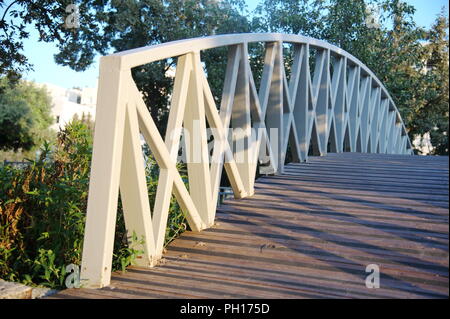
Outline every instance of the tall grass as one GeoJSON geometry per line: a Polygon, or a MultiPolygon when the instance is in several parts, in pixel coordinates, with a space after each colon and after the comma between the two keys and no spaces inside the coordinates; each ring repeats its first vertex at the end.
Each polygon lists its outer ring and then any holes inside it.
{"type": "MultiPolygon", "coordinates": [[[[82,121],[74,121],[60,132],[54,145],[45,143],[37,160],[32,161],[27,168],[0,167],[0,278],[32,285],[41,285],[53,288],[63,288],[66,275],[65,268],[68,264],[81,264],[81,260],[92,149],[92,130],[82,121]]],[[[128,246],[125,227],[121,205],[119,199],[113,258],[113,270],[123,270],[132,263],[138,252],[128,246]]],[[[169,219],[166,235],[166,243],[175,237],[187,228],[185,218],[174,199],[171,200],[169,219]]],[[[146,156],[147,183],[150,203],[152,204],[155,196],[159,171],[157,166],[151,156],[146,156]]]]}

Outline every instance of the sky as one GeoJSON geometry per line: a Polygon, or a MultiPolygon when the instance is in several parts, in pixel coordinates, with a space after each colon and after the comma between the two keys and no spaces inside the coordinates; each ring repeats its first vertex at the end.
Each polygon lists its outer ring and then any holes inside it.
{"type": "MultiPolygon", "coordinates": [[[[95,87],[98,76],[98,65],[99,57],[97,57],[94,64],[87,70],[83,72],[76,72],[67,67],[61,66],[56,64],[53,57],[58,51],[56,45],[49,43],[38,42],[38,33],[31,27],[28,29],[31,37],[24,42],[24,52],[30,61],[34,66],[34,70],[24,75],[25,79],[34,81],[40,83],[49,83],[66,88],[79,87],[95,87]]],[[[444,5],[448,13],[448,4],[447,0],[405,0],[416,8],[415,19],[417,25],[429,28],[444,5]]],[[[260,0],[246,0],[249,10],[253,10],[260,0]]]]}

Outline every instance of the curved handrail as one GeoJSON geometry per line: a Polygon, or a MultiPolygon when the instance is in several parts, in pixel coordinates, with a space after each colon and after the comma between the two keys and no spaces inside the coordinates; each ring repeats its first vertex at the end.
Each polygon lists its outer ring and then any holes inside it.
{"type": "Polygon", "coordinates": [[[151,267],[161,258],[171,195],[175,196],[192,230],[197,231],[210,227],[214,222],[222,170],[226,171],[236,199],[251,196],[254,192],[254,183],[258,161],[263,163],[260,151],[264,148],[269,154],[265,173],[282,173],[289,143],[294,161],[306,161],[310,144],[322,155],[326,155],[328,142],[338,152],[342,152],[346,133],[351,134],[350,151],[363,151],[411,154],[411,144],[406,129],[392,98],[377,77],[355,57],[345,51],[323,41],[298,35],[271,34],[241,34],[221,35],[177,41],[120,52],[101,58],[94,141],[82,262],[81,277],[86,287],[100,287],[109,285],[119,185],[126,228],[129,233],[145,239],[136,247],[144,253],[136,260],[140,266],[151,267]],[[161,136],[132,78],[131,69],[136,66],[176,57],[177,64],[166,135],[161,136]],[[200,51],[224,46],[229,47],[228,60],[220,109],[218,110],[200,59],[200,51]],[[160,170],[153,215],[149,204],[141,146],[141,133],[147,142],[160,170]],[[266,46],[260,89],[256,89],[248,57],[248,43],[264,42],[266,46]],[[198,147],[190,153],[197,159],[187,161],[189,184],[188,190],[175,165],[180,145],[181,129],[186,143],[198,147]],[[294,58],[289,84],[284,69],[282,42],[294,44],[294,58]],[[316,62],[313,78],[309,69],[309,47],[316,49],[316,62]],[[206,134],[206,119],[213,132],[213,153],[211,157],[206,134]],[[230,124],[235,131],[227,135],[230,124]],[[331,64],[331,55],[335,56],[335,63],[331,64]],[[333,64],[333,77],[330,69],[333,64]]]}
{"type": "MultiPolygon", "coordinates": [[[[378,85],[383,91],[390,101],[398,114],[398,110],[391,96],[383,84],[373,72],[357,58],[343,49],[322,40],[300,35],[285,34],[277,33],[238,33],[234,34],[217,35],[202,37],[179,40],[127,50],[112,54],[103,58],[109,57],[114,59],[118,58],[119,68],[124,69],[129,69],[141,65],[193,52],[246,43],[263,42],[283,42],[299,44],[308,44],[314,47],[330,50],[336,54],[345,57],[354,64],[362,68],[366,74],[376,81],[378,85]]],[[[403,119],[399,116],[404,132],[407,132],[403,119]]],[[[412,145],[408,135],[408,142],[410,149],[412,145]]]]}

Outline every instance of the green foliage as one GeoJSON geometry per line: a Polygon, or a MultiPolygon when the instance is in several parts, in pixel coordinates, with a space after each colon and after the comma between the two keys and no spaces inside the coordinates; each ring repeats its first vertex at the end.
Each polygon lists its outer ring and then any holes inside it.
{"type": "MultiPolygon", "coordinates": [[[[80,265],[84,231],[92,148],[92,131],[80,121],[74,121],[59,133],[56,145],[44,144],[38,160],[31,162],[28,168],[18,169],[8,166],[0,167],[0,277],[7,280],[23,282],[29,284],[36,284],[52,287],[63,287],[65,278],[65,267],[69,264],[80,265]]],[[[132,233],[131,239],[133,245],[129,246],[124,221],[122,209],[119,203],[114,246],[113,270],[124,270],[140,252],[132,247],[142,241],[132,233]]],[[[186,228],[184,217],[176,204],[171,203],[169,220],[168,235],[172,237],[186,228]]],[[[157,170],[152,169],[154,161],[148,158],[147,172],[150,197],[156,192],[157,170]]]]}
{"type": "MultiPolygon", "coordinates": [[[[167,245],[181,233],[188,229],[187,221],[184,214],[178,204],[174,196],[172,196],[170,203],[165,238],[165,245],[167,245]]],[[[146,166],[147,187],[150,206],[154,208],[159,175],[159,167],[156,161],[151,154],[151,152],[147,144],[144,144],[143,151],[145,156],[146,166]]],[[[178,171],[188,190],[189,188],[187,170],[186,164],[178,163],[176,165],[178,171]]]]}
{"type": "Polygon", "coordinates": [[[448,18],[444,15],[439,16],[434,26],[428,31],[416,26],[413,19],[414,8],[398,1],[384,1],[385,8],[393,22],[392,30],[384,29],[379,41],[370,45],[374,53],[364,62],[375,72],[391,94],[408,129],[411,140],[418,136],[422,137],[428,132],[431,136],[431,141],[434,148],[433,154],[440,155],[448,154],[448,110],[449,106],[448,91],[448,18]]]}
{"type": "Polygon", "coordinates": [[[448,155],[449,113],[449,72],[448,29],[449,25],[448,18],[442,13],[437,19],[427,36],[427,43],[424,47],[426,51],[426,71],[424,75],[425,87],[423,91],[424,98],[420,108],[416,111],[417,115],[413,120],[410,125],[411,130],[419,135],[423,135],[425,131],[430,133],[431,143],[434,148],[432,153],[438,155],[448,155]]]}
{"type": "Polygon", "coordinates": [[[6,151],[8,150],[19,151],[29,151],[34,149],[40,145],[44,139],[50,138],[52,134],[49,128],[53,120],[51,114],[51,101],[45,88],[40,88],[29,82],[21,81],[13,85],[5,78],[0,78],[0,150],[6,151]]]}
{"type": "MultiPolygon", "coordinates": [[[[32,67],[22,53],[23,41],[30,35],[25,31],[27,25],[34,24],[39,31],[41,40],[47,42],[56,41],[60,52],[54,58],[58,64],[70,66],[74,70],[83,71],[92,63],[97,52],[104,55],[111,49],[119,51],[181,39],[225,33],[250,32],[250,26],[247,20],[241,13],[244,7],[243,0],[226,0],[222,1],[208,0],[147,0],[143,1],[131,0],[107,0],[103,1],[91,0],[26,1],[22,0],[14,1],[10,7],[0,0],[0,7],[6,7],[0,23],[0,41],[2,45],[0,75],[5,74],[11,78],[18,78],[22,72],[32,67]],[[79,28],[67,29],[62,23],[69,14],[64,11],[68,4],[79,4],[79,28]]],[[[168,99],[172,85],[172,78],[166,76],[166,71],[177,63],[173,59],[138,67],[133,70],[133,76],[160,131],[164,133],[168,110],[168,99]]],[[[220,94],[221,89],[217,82],[223,81],[225,68],[216,68],[214,61],[218,58],[217,52],[205,53],[205,62],[211,69],[208,75],[214,94],[220,94]]],[[[221,55],[222,65],[226,62],[221,55]]]]}
{"type": "MultiPolygon", "coordinates": [[[[405,122],[411,138],[430,133],[436,154],[446,154],[448,150],[448,97],[445,77],[448,72],[448,64],[441,63],[425,72],[427,60],[440,56],[448,55],[448,38],[444,18],[430,31],[417,27],[413,19],[414,7],[401,0],[304,0],[262,0],[254,13],[252,21],[247,20],[244,0],[146,0],[142,1],[132,0],[86,0],[31,1],[19,0],[8,2],[0,0],[0,6],[5,8],[0,21],[1,64],[0,75],[7,74],[11,79],[19,77],[20,73],[31,67],[22,52],[22,40],[28,37],[25,27],[33,23],[40,34],[41,41],[57,41],[60,52],[55,57],[57,63],[69,66],[75,70],[84,70],[92,63],[96,53],[105,54],[110,50],[119,51],[181,39],[225,33],[244,32],[280,32],[306,35],[325,40],[338,46],[354,55],[370,68],[385,85],[392,96],[405,122]],[[66,6],[72,3],[80,5],[80,28],[66,29],[62,23],[68,14],[65,10],[66,6]],[[380,9],[379,26],[374,27],[367,24],[371,17],[369,5],[380,9]]],[[[174,79],[165,73],[176,65],[175,58],[132,69],[133,77],[161,133],[165,132],[169,100],[174,79]]],[[[214,97],[219,102],[223,85],[226,60],[226,49],[215,49],[202,52],[202,57],[214,97]]],[[[258,83],[263,63],[258,45],[249,45],[251,64],[255,69],[255,82],[258,83]]],[[[21,122],[14,121],[18,127],[18,131],[29,126],[30,116],[24,116],[21,122]]],[[[29,140],[31,134],[24,133],[18,140],[26,147],[31,144],[29,140]]],[[[7,117],[12,121],[18,115],[10,110],[7,117]]],[[[17,106],[20,111],[24,106],[17,106]]]]}
{"type": "Polygon", "coordinates": [[[299,34],[316,38],[320,38],[323,27],[323,23],[325,4],[323,0],[307,0],[303,1],[293,0],[262,0],[255,11],[255,16],[252,21],[254,29],[263,32],[277,32],[295,34],[299,34]]]}
{"type": "Polygon", "coordinates": [[[263,0],[257,9],[253,25],[258,30],[263,31],[297,33],[325,40],[349,52],[369,67],[385,85],[397,106],[412,139],[430,133],[435,154],[448,154],[448,111],[449,107],[448,92],[448,19],[444,13],[436,20],[436,24],[428,31],[417,26],[413,20],[414,7],[401,0],[333,0],[325,1],[263,0]],[[367,22],[372,19],[369,5],[379,9],[379,26],[374,26],[367,22]]]}
{"type": "Polygon", "coordinates": [[[37,1],[21,0],[14,0],[10,1],[0,0],[0,7],[2,12],[0,16],[0,62],[0,76],[5,75],[13,82],[17,81],[25,71],[32,69],[32,66],[23,52],[23,40],[29,38],[28,25],[33,27],[39,32],[39,41],[50,42],[56,42],[61,51],[54,57],[61,65],[70,65],[77,71],[85,70],[92,62],[97,52],[105,55],[109,44],[103,40],[105,36],[103,25],[104,10],[110,1],[87,0],[41,0],[37,1]],[[70,14],[65,10],[69,4],[79,4],[79,28],[67,28],[65,21],[70,14]],[[80,47],[83,47],[83,52],[80,52],[80,47]]]}
{"type": "Polygon", "coordinates": [[[16,95],[13,94],[12,90],[8,90],[8,91],[0,95],[0,150],[4,150],[13,149],[17,150],[20,148],[27,150],[31,149],[34,144],[31,130],[33,123],[31,111],[27,104],[22,100],[15,99],[16,95]]]}
{"type": "Polygon", "coordinates": [[[64,280],[64,266],[71,263],[79,264],[84,226],[84,214],[86,203],[89,168],[91,134],[83,127],[74,122],[58,135],[58,143],[53,151],[48,143],[44,144],[39,159],[31,163],[29,167],[23,170],[11,168],[7,166],[2,168],[0,172],[1,187],[0,212],[1,224],[5,226],[5,231],[0,238],[0,258],[1,262],[0,275],[10,280],[29,282],[50,286],[61,286],[64,280]]]}
{"type": "MultiPolygon", "coordinates": [[[[107,22],[112,47],[116,52],[144,46],[194,37],[225,33],[249,32],[250,28],[246,19],[232,5],[231,1],[193,0],[180,0],[162,1],[158,0],[138,1],[112,1],[107,22]]],[[[176,59],[169,59],[137,67],[132,70],[133,78],[141,92],[152,117],[161,133],[165,133],[169,107],[169,99],[173,84],[173,77],[166,75],[168,71],[176,66],[176,59]]],[[[205,63],[209,82],[216,99],[220,96],[225,73],[226,55],[226,49],[203,51],[202,58],[205,63]]]]}

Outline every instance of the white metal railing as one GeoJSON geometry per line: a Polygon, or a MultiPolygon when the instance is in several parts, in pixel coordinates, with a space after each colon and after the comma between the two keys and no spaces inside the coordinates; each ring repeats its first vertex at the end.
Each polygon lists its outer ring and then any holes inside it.
{"type": "Polygon", "coordinates": [[[162,255],[170,198],[174,194],[192,230],[199,231],[211,226],[214,221],[222,169],[225,168],[236,199],[253,195],[257,163],[263,149],[267,151],[271,173],[282,173],[288,144],[290,144],[293,160],[298,162],[307,160],[309,147],[313,145],[321,155],[326,155],[328,146],[334,152],[344,152],[344,144],[353,152],[412,154],[412,147],[402,120],[388,92],[371,71],[352,55],[325,42],[297,35],[271,34],[233,34],[183,40],[121,52],[101,58],[93,154],[82,262],[81,277],[84,287],[104,287],[110,283],[114,235],[119,187],[127,231],[145,239],[140,248],[145,252],[137,259],[139,266],[152,267],[162,255]],[[156,61],[177,57],[177,65],[166,136],[161,137],[131,76],[131,68],[156,61]],[[225,46],[229,48],[227,68],[220,108],[216,107],[200,58],[200,51],[225,46]],[[197,137],[190,135],[189,140],[194,144],[198,140],[195,152],[199,157],[198,161],[187,163],[189,179],[189,193],[176,168],[181,128],[199,132],[197,137]],[[140,139],[142,133],[160,168],[159,180],[152,216],[149,205],[140,139]],[[249,62],[247,46],[252,42],[265,42],[265,61],[260,88],[256,88],[249,62]],[[294,52],[289,84],[286,77],[282,50],[284,42],[293,44],[294,52]],[[214,132],[214,145],[212,158],[208,153],[205,117],[214,132]],[[310,71],[310,49],[316,50],[314,76],[310,71]],[[230,123],[233,129],[240,129],[239,134],[233,133],[231,139],[227,136],[230,123]],[[243,140],[245,147],[235,151],[233,144],[243,140]],[[277,134],[276,141],[270,133],[273,129],[277,134]]]}

